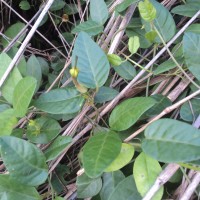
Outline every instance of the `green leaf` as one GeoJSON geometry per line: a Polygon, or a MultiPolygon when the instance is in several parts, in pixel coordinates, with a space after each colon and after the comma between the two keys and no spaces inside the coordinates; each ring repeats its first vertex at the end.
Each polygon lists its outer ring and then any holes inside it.
{"type": "Polygon", "coordinates": [[[106,4],[104,1],[105,0],[91,0],[90,3],[90,11],[91,19],[97,23],[102,25],[106,22],[108,18],[108,13],[109,15],[108,10],[106,4]]]}
{"type": "Polygon", "coordinates": [[[0,112],[2,112],[10,108],[12,108],[7,104],[0,104],[0,112]]]}
{"type": "Polygon", "coordinates": [[[151,32],[147,32],[145,35],[146,39],[150,41],[149,42],[153,43],[155,41],[157,34],[157,32],[155,31],[149,31],[151,32]]]}
{"type": "Polygon", "coordinates": [[[111,64],[114,66],[120,66],[118,65],[122,64],[122,60],[118,55],[114,54],[108,54],[107,56],[108,60],[110,63],[111,64]]]}
{"type": "Polygon", "coordinates": [[[141,16],[145,21],[149,22],[153,21],[156,17],[156,10],[152,4],[149,0],[143,0],[145,1],[140,1],[138,5],[139,11],[141,16]]]}
{"type": "Polygon", "coordinates": [[[162,63],[155,69],[154,74],[154,75],[158,75],[168,71],[175,68],[177,66],[174,62],[174,61],[170,59],[171,60],[168,60],[162,63]]]}
{"type": "MultiPolygon", "coordinates": [[[[154,24],[157,29],[163,38],[165,42],[167,42],[175,35],[176,31],[176,26],[173,18],[169,11],[163,5],[158,2],[154,0],[150,0],[154,7],[155,7],[156,11],[156,17],[154,20],[154,24]]],[[[148,32],[152,31],[152,29],[151,25],[147,22],[143,20],[142,22],[145,27],[146,32],[148,32]]],[[[156,43],[161,43],[161,41],[159,37],[157,36],[155,40],[156,43]]]]}
{"type": "Polygon", "coordinates": [[[105,54],[101,48],[88,36],[89,35],[81,31],[78,36],[75,43],[73,52],[72,56],[72,60],[73,66],[75,65],[76,57],[78,57],[77,66],[76,66],[79,70],[78,78],[77,79],[79,83],[88,88],[100,88],[106,81],[108,77],[110,68],[109,63],[105,54]]]}
{"type": "Polygon", "coordinates": [[[139,37],[137,36],[133,36],[135,37],[130,37],[128,43],[128,47],[131,54],[133,54],[137,52],[140,46],[139,37]]]}
{"type": "MultiPolygon", "coordinates": [[[[15,67],[9,75],[5,82],[4,83],[1,89],[2,93],[2,95],[8,102],[12,104],[13,100],[13,95],[14,89],[17,84],[22,78],[22,77],[18,69],[15,67]]],[[[0,61],[1,65],[0,70],[0,78],[2,78],[2,77],[9,65],[11,61],[10,57],[6,54],[5,53],[1,53],[0,56],[0,61]]]]}
{"type": "Polygon", "coordinates": [[[200,34],[200,24],[191,24],[186,30],[186,32],[192,32],[198,34],[200,34]]]}
{"type": "Polygon", "coordinates": [[[131,160],[134,154],[134,147],[132,145],[124,143],[122,143],[122,145],[120,153],[117,157],[108,167],[109,168],[106,168],[105,172],[109,172],[118,170],[127,165],[131,160]]]}
{"type": "Polygon", "coordinates": [[[123,2],[117,5],[116,4],[115,11],[117,11],[118,13],[122,12],[127,9],[130,5],[139,1],[140,0],[124,0],[123,2]]]}
{"type": "Polygon", "coordinates": [[[0,136],[6,135],[10,135],[12,131],[12,130],[17,123],[17,119],[14,114],[14,110],[12,109],[8,109],[0,113],[0,136]]]}
{"type": "Polygon", "coordinates": [[[37,81],[35,78],[31,77],[26,77],[22,79],[21,79],[18,83],[14,89],[13,96],[13,106],[15,113],[16,116],[19,117],[23,117],[26,115],[27,111],[28,108],[32,98],[37,85],[37,81]]]}
{"type": "Polygon", "coordinates": [[[166,97],[160,94],[155,94],[157,95],[153,95],[150,97],[156,100],[156,104],[147,111],[143,116],[144,118],[144,116],[148,118],[151,117],[153,117],[157,115],[162,112],[165,108],[172,105],[172,102],[166,97]]]}
{"type": "Polygon", "coordinates": [[[42,77],[42,72],[40,64],[35,55],[33,55],[28,59],[27,64],[27,74],[25,75],[30,76],[31,76],[35,78],[37,81],[37,86],[36,91],[38,90],[41,83],[42,77]]]}
{"type": "Polygon", "coordinates": [[[14,179],[23,184],[25,184],[31,186],[36,186],[41,184],[44,183],[47,178],[48,174],[47,167],[45,161],[45,157],[41,151],[34,145],[24,140],[15,137],[9,136],[4,136],[0,138],[1,152],[1,156],[4,163],[9,172],[10,176],[14,179]]]}
{"type": "Polygon", "coordinates": [[[192,99],[189,104],[189,102],[184,103],[181,107],[180,112],[180,116],[183,120],[191,122],[195,121],[195,119],[199,116],[200,112],[200,106],[199,108],[200,102],[200,100],[198,99],[192,99]]]}
{"type": "Polygon", "coordinates": [[[196,14],[199,11],[200,7],[200,6],[199,2],[195,2],[193,3],[188,3],[184,5],[180,5],[175,7],[171,10],[172,13],[188,17],[193,17],[195,13],[196,14]]]}
{"type": "MultiPolygon", "coordinates": [[[[7,39],[2,38],[2,44],[4,48],[6,48],[11,40],[25,27],[25,24],[20,22],[18,22],[12,25],[5,31],[4,35],[8,37],[9,39],[9,41],[5,40],[7,39]]],[[[22,41],[26,35],[27,34],[23,34],[17,41],[19,42],[15,43],[14,47],[20,46],[19,45],[21,41],[22,43],[22,41]]]]}
{"type": "Polygon", "coordinates": [[[103,103],[107,101],[109,101],[113,99],[117,96],[119,92],[118,91],[108,87],[103,86],[103,87],[100,88],[97,94],[96,94],[94,99],[95,103],[103,103]]]}
{"type": "Polygon", "coordinates": [[[66,200],[64,198],[57,196],[56,195],[55,200],[66,200]]]}
{"type": "Polygon", "coordinates": [[[136,188],[136,186],[132,175],[131,175],[127,177],[120,182],[115,189],[111,194],[108,200],[134,200],[140,200],[142,199],[136,188]]]}
{"type": "Polygon", "coordinates": [[[199,67],[200,59],[200,34],[198,34],[190,32],[186,32],[183,37],[183,52],[186,64],[190,72],[199,80],[200,80],[200,65],[199,67]]]}
{"type": "Polygon", "coordinates": [[[126,33],[129,38],[132,37],[137,36],[139,37],[140,47],[141,48],[147,48],[151,46],[151,43],[147,40],[145,36],[146,32],[144,28],[142,26],[141,19],[139,18],[134,18],[136,17],[132,18],[129,24],[126,29],[126,33]]]}
{"type": "Polygon", "coordinates": [[[19,7],[23,10],[29,10],[31,7],[28,1],[26,0],[24,0],[19,3],[19,7]]]}
{"type": "Polygon", "coordinates": [[[40,64],[41,70],[42,70],[42,74],[47,75],[49,74],[49,65],[47,61],[43,58],[41,57],[37,57],[37,59],[40,64]]]}
{"type": "Polygon", "coordinates": [[[57,156],[59,156],[62,151],[67,147],[67,145],[71,143],[72,139],[71,137],[67,136],[58,136],[48,148],[49,149],[46,149],[44,153],[46,158],[46,161],[54,160],[57,156]]]}
{"type": "Polygon", "coordinates": [[[78,33],[82,31],[86,32],[88,35],[93,36],[94,36],[102,32],[103,32],[103,26],[94,21],[90,20],[83,22],[76,26],[72,31],[73,34],[78,33]]]}
{"type": "Polygon", "coordinates": [[[27,132],[26,135],[29,140],[34,143],[42,144],[46,144],[50,142],[52,140],[58,135],[61,128],[59,124],[56,120],[50,118],[44,117],[43,117],[35,119],[31,124],[30,122],[27,128],[27,132]]]}
{"type": "Polygon", "coordinates": [[[109,198],[109,197],[116,187],[125,177],[123,173],[119,170],[117,171],[108,173],[104,173],[102,178],[103,180],[103,186],[100,192],[100,194],[101,200],[108,200],[109,198]]]}
{"type": "Polygon", "coordinates": [[[119,66],[115,67],[113,67],[113,68],[118,75],[127,80],[131,80],[136,76],[136,72],[135,67],[128,61],[124,61],[126,62],[122,62],[119,66]]]}
{"type": "MultiPolygon", "coordinates": [[[[14,71],[17,67],[20,73],[20,75],[26,76],[26,60],[24,55],[22,55],[20,59],[17,63],[17,64],[14,69],[14,71]]],[[[16,54],[18,50],[18,48],[14,47],[12,47],[7,53],[8,56],[13,59],[16,54]]]]}
{"type": "Polygon", "coordinates": [[[102,181],[100,177],[98,178],[93,179],[89,178],[86,174],[82,174],[82,175],[77,177],[76,186],[77,184],[77,197],[80,198],[88,198],[94,196],[99,193],[102,187],[102,181]]]}
{"type": "Polygon", "coordinates": [[[66,5],[65,1],[61,0],[55,0],[51,6],[50,9],[50,11],[54,11],[61,10],[63,7],[64,9],[65,4],[66,5]]]}
{"type": "Polygon", "coordinates": [[[10,176],[11,175],[5,174],[7,175],[0,175],[0,199],[3,200],[18,200],[22,199],[31,200],[41,200],[41,198],[37,191],[34,187],[30,187],[26,185],[22,185],[22,184],[18,182],[13,180],[10,176]]]}
{"type": "Polygon", "coordinates": [[[173,162],[187,162],[195,160],[200,159],[200,153],[199,155],[200,147],[200,130],[197,129],[190,125],[176,120],[168,119],[161,119],[149,125],[145,131],[145,139],[142,144],[142,148],[144,152],[159,161],[168,163],[173,162]]]}
{"type": "Polygon", "coordinates": [[[39,98],[39,99],[35,101],[34,105],[39,109],[48,113],[57,114],[67,114],[78,112],[81,108],[84,101],[84,99],[76,89],[72,88],[69,88],[65,89],[54,89],[47,93],[43,93],[39,98]]]}
{"type": "MultiPolygon", "coordinates": [[[[143,153],[142,153],[136,158],[133,169],[133,174],[136,184],[137,189],[143,198],[145,195],[149,190],[152,186],[159,175],[162,171],[162,169],[158,161],[150,157],[143,153]]],[[[161,200],[163,195],[163,185],[155,194],[152,200],[161,200]]]]}
{"type": "Polygon", "coordinates": [[[109,123],[110,127],[114,130],[120,131],[128,129],[130,127],[137,122],[142,115],[143,114],[155,104],[156,102],[155,100],[149,97],[135,97],[137,98],[133,98],[126,100],[116,107],[112,112],[109,119],[109,123]]]}
{"type": "Polygon", "coordinates": [[[83,152],[83,166],[87,175],[92,178],[95,178],[101,175],[105,169],[109,166],[118,155],[120,152],[121,146],[121,142],[118,136],[115,132],[110,131],[108,132],[102,132],[97,134],[90,138],[86,144],[84,145],[83,152]]]}

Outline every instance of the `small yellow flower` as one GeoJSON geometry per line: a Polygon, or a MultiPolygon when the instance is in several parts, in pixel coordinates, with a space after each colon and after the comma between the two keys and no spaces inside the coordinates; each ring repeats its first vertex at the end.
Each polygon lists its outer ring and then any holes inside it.
{"type": "Polygon", "coordinates": [[[79,72],[78,68],[74,67],[72,68],[71,68],[69,72],[70,74],[73,78],[77,78],[79,72]]]}

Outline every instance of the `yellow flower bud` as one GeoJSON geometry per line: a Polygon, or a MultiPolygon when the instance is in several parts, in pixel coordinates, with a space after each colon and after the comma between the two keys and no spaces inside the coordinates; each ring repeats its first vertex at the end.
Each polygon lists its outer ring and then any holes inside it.
{"type": "Polygon", "coordinates": [[[69,72],[72,77],[75,78],[77,77],[79,72],[78,68],[74,67],[75,68],[71,68],[69,72]]]}

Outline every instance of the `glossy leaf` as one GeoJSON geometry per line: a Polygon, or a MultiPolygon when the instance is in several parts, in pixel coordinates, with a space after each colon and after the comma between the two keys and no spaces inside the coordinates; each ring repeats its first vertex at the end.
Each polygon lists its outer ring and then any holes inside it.
{"type": "Polygon", "coordinates": [[[17,119],[14,114],[14,110],[12,109],[6,109],[6,110],[0,113],[0,136],[9,135],[10,135],[14,127],[17,123],[17,119]]]}
{"type": "Polygon", "coordinates": [[[135,37],[130,37],[128,43],[128,47],[131,54],[132,54],[136,53],[140,46],[139,37],[137,36],[133,36],[135,37]]]}
{"type": "Polygon", "coordinates": [[[159,161],[168,163],[171,162],[187,162],[195,160],[200,159],[199,150],[200,152],[200,130],[196,129],[191,125],[175,120],[169,119],[161,119],[149,125],[145,131],[145,139],[142,144],[142,148],[144,152],[159,161]]]}
{"type": "Polygon", "coordinates": [[[27,64],[27,71],[26,76],[30,76],[34,77],[37,81],[37,86],[36,91],[38,90],[41,83],[42,76],[42,72],[41,67],[39,62],[35,56],[36,55],[33,55],[28,59],[27,64]]]}
{"type": "MultiPolygon", "coordinates": [[[[25,26],[26,25],[20,22],[18,22],[12,25],[5,31],[4,35],[8,37],[11,40],[7,41],[6,39],[2,38],[2,44],[4,48],[5,48],[14,37],[16,37],[16,36],[25,26]]],[[[19,38],[17,43],[15,43],[14,47],[15,45],[15,47],[19,46],[21,41],[24,39],[25,35],[26,34],[21,34],[23,35],[19,38]]]]}
{"type": "Polygon", "coordinates": [[[136,72],[135,67],[129,62],[127,61],[122,63],[118,66],[114,67],[113,68],[118,75],[127,80],[131,80],[136,76],[136,72]]]}
{"type": "Polygon", "coordinates": [[[78,112],[81,108],[84,101],[84,99],[76,89],[72,88],[67,88],[69,89],[54,89],[47,93],[43,93],[35,102],[34,105],[39,109],[48,113],[57,114],[64,114],[69,113],[67,114],[78,112]]]}
{"type": "Polygon", "coordinates": [[[80,198],[88,198],[96,195],[97,194],[98,194],[102,187],[102,181],[100,177],[98,178],[93,179],[89,178],[86,174],[82,174],[82,175],[77,177],[76,186],[77,184],[77,197],[80,198]]]}
{"type": "Polygon", "coordinates": [[[106,4],[104,0],[91,0],[90,3],[90,11],[91,19],[97,23],[102,25],[106,22],[108,18],[108,13],[109,15],[108,10],[106,4]]]}
{"type": "Polygon", "coordinates": [[[103,26],[94,21],[90,20],[83,22],[76,26],[72,31],[73,34],[78,33],[82,31],[86,32],[88,35],[93,36],[94,36],[102,32],[103,32],[103,26]]]}
{"type": "Polygon", "coordinates": [[[111,89],[113,88],[103,86],[103,87],[100,88],[98,92],[95,96],[94,101],[97,103],[103,103],[107,101],[109,101],[113,99],[117,96],[119,92],[117,90],[111,89]]]}
{"type": "Polygon", "coordinates": [[[45,158],[42,152],[34,145],[24,140],[15,137],[9,136],[4,136],[0,138],[1,152],[2,159],[11,177],[17,181],[23,184],[25,184],[31,186],[36,186],[41,184],[44,183],[47,178],[48,174],[47,167],[45,162],[45,158]]]}
{"type": "Polygon", "coordinates": [[[109,123],[110,127],[114,130],[120,131],[128,129],[130,127],[137,122],[142,115],[143,114],[155,104],[156,102],[155,100],[149,97],[135,97],[137,98],[133,98],[126,100],[117,106],[112,112],[109,119],[109,123]]]}
{"type": "Polygon", "coordinates": [[[122,60],[118,55],[114,54],[108,54],[107,56],[108,60],[110,63],[111,64],[114,66],[120,66],[118,65],[122,64],[122,60]]]}
{"type": "Polygon", "coordinates": [[[132,145],[124,143],[122,143],[122,145],[120,153],[117,157],[108,167],[109,168],[106,168],[105,172],[109,172],[118,170],[127,165],[131,160],[134,154],[134,147],[132,145]]]}
{"type": "Polygon", "coordinates": [[[23,117],[26,115],[27,111],[28,108],[34,93],[37,85],[37,81],[35,78],[31,77],[26,77],[22,79],[21,79],[16,86],[13,93],[13,106],[15,113],[16,116],[19,117],[23,117]]]}
{"type": "MultiPolygon", "coordinates": [[[[163,38],[166,43],[168,41],[175,35],[176,31],[176,26],[173,18],[169,11],[161,4],[155,0],[150,0],[151,4],[152,3],[156,10],[156,17],[153,22],[155,26],[163,38]]],[[[150,22],[143,21],[142,22],[145,27],[146,32],[150,32],[152,29],[149,23],[150,22]]],[[[156,43],[161,43],[161,41],[158,36],[157,36],[155,40],[156,43]]]]}
{"type": "Polygon", "coordinates": [[[195,119],[199,116],[200,112],[200,100],[198,99],[193,99],[189,102],[187,102],[182,105],[180,111],[180,115],[183,120],[191,122],[195,121],[195,119]]]}
{"type": "MultiPolygon", "coordinates": [[[[158,161],[154,159],[143,153],[141,153],[136,159],[134,163],[133,174],[135,181],[137,189],[143,198],[145,195],[149,190],[152,186],[159,175],[161,173],[162,169],[158,161]]],[[[163,195],[163,185],[156,193],[152,199],[153,200],[161,200],[163,195]]]]}
{"type": "Polygon", "coordinates": [[[120,171],[118,169],[118,171],[106,173],[103,174],[102,178],[103,182],[103,186],[100,192],[100,194],[101,200],[108,200],[111,194],[119,183],[125,178],[124,174],[120,171]]]}
{"type": "Polygon", "coordinates": [[[0,199],[5,200],[18,200],[26,198],[26,200],[41,200],[41,198],[37,191],[34,187],[30,187],[26,185],[22,185],[22,184],[18,182],[13,180],[10,176],[11,175],[5,174],[7,175],[0,175],[0,199]]]}
{"type": "Polygon", "coordinates": [[[198,34],[190,32],[186,32],[184,35],[183,40],[183,52],[186,64],[190,72],[199,80],[200,80],[200,65],[199,67],[200,59],[200,34],[198,34]]]}
{"type": "Polygon", "coordinates": [[[120,182],[115,189],[111,194],[108,200],[132,200],[132,199],[136,200],[140,200],[142,199],[140,195],[137,190],[134,180],[132,175],[127,177],[120,182]]]}
{"type": "Polygon", "coordinates": [[[50,142],[52,140],[58,135],[61,128],[59,123],[55,120],[50,118],[44,117],[40,117],[42,118],[38,118],[32,121],[32,123],[29,123],[28,128],[27,126],[27,131],[26,135],[29,140],[34,143],[42,144],[46,144],[50,142]]]}
{"type": "Polygon", "coordinates": [[[153,21],[156,17],[156,10],[152,4],[149,0],[143,0],[145,1],[140,1],[138,5],[139,11],[141,16],[145,21],[149,22],[153,21]]]}
{"type": "Polygon", "coordinates": [[[88,36],[89,35],[81,31],[78,36],[75,43],[72,56],[72,63],[73,67],[75,65],[76,57],[78,57],[77,66],[79,70],[78,78],[77,79],[79,83],[88,88],[100,88],[106,81],[108,77],[110,67],[106,56],[102,49],[88,36]]]}
{"type": "MultiPolygon", "coordinates": [[[[13,100],[13,95],[14,89],[17,84],[22,78],[22,77],[18,69],[15,67],[12,72],[11,72],[6,80],[3,85],[1,89],[3,97],[10,103],[12,104],[13,100]]],[[[9,65],[11,61],[11,59],[7,54],[3,53],[1,53],[0,56],[0,61],[1,65],[0,70],[0,78],[2,77],[9,65]]]]}
{"type": "Polygon", "coordinates": [[[44,153],[46,158],[46,161],[54,160],[57,156],[59,156],[62,151],[67,147],[67,145],[71,143],[72,139],[71,137],[67,136],[58,136],[53,142],[47,149],[44,153]]]}
{"type": "Polygon", "coordinates": [[[101,175],[105,169],[109,166],[118,155],[120,152],[121,146],[121,142],[118,136],[115,132],[110,131],[108,132],[104,132],[96,134],[88,140],[88,142],[84,145],[83,152],[83,166],[87,175],[92,178],[95,178],[101,175]]]}

